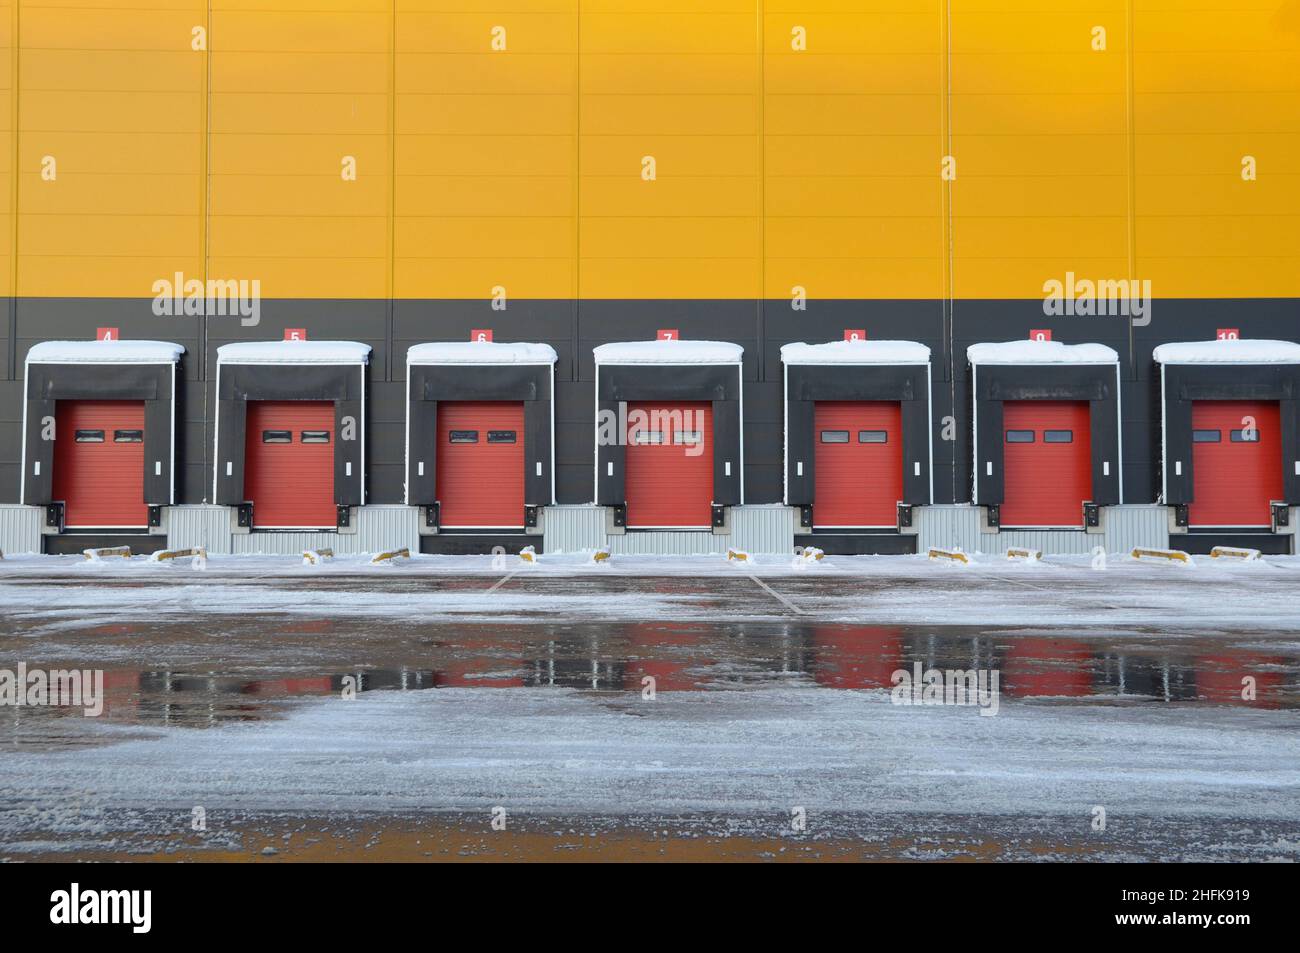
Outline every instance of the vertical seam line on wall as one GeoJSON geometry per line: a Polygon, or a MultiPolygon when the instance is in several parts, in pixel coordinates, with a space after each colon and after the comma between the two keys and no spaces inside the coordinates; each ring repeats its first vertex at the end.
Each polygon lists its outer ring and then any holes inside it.
{"type": "Polygon", "coordinates": [[[11,159],[11,221],[10,225],[11,251],[11,292],[8,310],[9,339],[8,344],[8,379],[17,381],[17,347],[18,254],[20,174],[20,129],[19,60],[21,48],[20,35],[20,0],[14,0],[11,15],[12,45],[11,68],[11,101],[13,132],[11,159]]]}
{"type": "Polygon", "coordinates": [[[571,321],[571,357],[570,380],[575,382],[580,380],[580,291],[581,248],[580,241],[581,217],[580,209],[581,167],[581,32],[582,2],[578,0],[575,13],[574,90],[574,160],[572,194],[574,225],[574,244],[571,321]]]}
{"type": "Polygon", "coordinates": [[[389,8],[390,15],[387,138],[389,153],[389,180],[387,194],[387,255],[385,307],[385,324],[386,348],[384,380],[390,382],[394,380],[395,357],[394,353],[395,339],[395,252],[396,133],[395,129],[396,93],[396,0],[392,1],[389,8]]]}
{"type": "MultiPolygon", "coordinates": [[[[209,389],[206,376],[206,363],[209,346],[210,323],[206,303],[206,293],[209,270],[211,218],[212,86],[212,55],[214,40],[212,25],[212,1],[208,0],[205,6],[205,28],[206,43],[204,48],[202,133],[201,166],[201,266],[205,292],[205,306],[201,315],[198,338],[200,351],[196,357],[196,372],[198,381],[202,383],[204,428],[209,418],[209,389]]],[[[204,474],[215,467],[215,449],[212,459],[207,458],[210,442],[204,439],[204,474]]],[[[179,296],[182,289],[174,289],[174,293],[179,296]]],[[[204,484],[204,498],[207,492],[205,479],[204,484]]]]}
{"type": "Polygon", "coordinates": [[[765,9],[763,0],[756,2],[756,15],[758,71],[758,93],[756,106],[757,120],[757,169],[759,261],[759,285],[757,299],[756,376],[759,381],[766,381],[765,354],[766,249],[765,168],[765,99],[766,95],[765,76],[765,9]]]}
{"type": "MultiPolygon", "coordinates": [[[[941,198],[943,225],[943,294],[941,310],[941,331],[947,356],[947,367],[950,396],[950,412],[955,419],[957,407],[956,401],[955,288],[955,232],[952,208],[952,181],[941,178],[941,198]]],[[[941,55],[941,134],[943,155],[952,155],[952,85],[951,0],[944,0],[940,9],[941,55]]],[[[961,468],[958,460],[956,434],[954,430],[951,474],[953,501],[963,498],[959,486],[961,468]]],[[[974,453],[973,441],[970,452],[974,453]]]]}
{"type": "MultiPolygon", "coordinates": [[[[1135,60],[1134,38],[1135,16],[1133,0],[1126,0],[1126,127],[1128,170],[1128,192],[1127,197],[1128,225],[1128,266],[1130,282],[1137,280],[1136,231],[1136,133],[1134,80],[1135,60]]],[[[1129,315],[1126,320],[1130,361],[1129,380],[1137,380],[1135,332],[1132,319],[1129,315]]],[[[1150,300],[1145,303],[1150,309],[1150,300]]],[[[1130,283],[1130,293],[1134,286],[1130,283]]]]}

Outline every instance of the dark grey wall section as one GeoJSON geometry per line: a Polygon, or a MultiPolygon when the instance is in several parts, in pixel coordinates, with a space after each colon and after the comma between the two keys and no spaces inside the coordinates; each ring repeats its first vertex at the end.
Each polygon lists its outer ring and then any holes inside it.
{"type": "MultiPolygon", "coordinates": [[[[399,503],[403,500],[406,350],[412,343],[468,339],[472,328],[491,328],[497,341],[547,342],[559,353],[555,391],[556,493],[559,503],[581,503],[593,500],[594,426],[594,346],[614,341],[651,339],[659,328],[677,328],[685,338],[733,341],[745,347],[744,402],[745,497],[748,503],[779,502],[782,494],[782,370],[778,350],[783,343],[840,340],[846,328],[863,328],[870,339],[912,339],[931,346],[933,373],[932,406],[935,502],[965,501],[971,499],[971,398],[965,348],[971,343],[1024,339],[1031,328],[1051,328],[1055,341],[1107,343],[1121,355],[1125,500],[1154,502],[1159,491],[1159,390],[1151,351],[1159,342],[1212,339],[1218,327],[1238,327],[1243,337],[1300,340],[1300,301],[1293,299],[1152,301],[1150,324],[1131,328],[1124,317],[1046,317],[1040,300],[821,300],[813,297],[804,311],[792,311],[789,301],[508,301],[506,311],[493,311],[488,301],[412,300],[263,300],[257,327],[243,327],[238,316],[162,317],[152,314],[152,299],[10,299],[13,341],[0,321],[0,376],[22,378],[25,353],[37,340],[93,338],[97,327],[117,326],[124,338],[170,340],[186,346],[178,389],[177,499],[182,502],[207,502],[212,495],[215,348],[233,340],[282,340],[285,327],[306,327],[310,339],[361,340],[375,349],[367,369],[367,502],[399,503]]],[[[21,386],[0,380],[0,502],[18,502],[21,446],[21,386]]]]}
{"type": "MultiPolygon", "coordinates": [[[[710,401],[712,405],[714,475],[712,503],[737,504],[741,502],[741,368],[731,365],[713,365],[665,366],[649,364],[622,365],[601,364],[597,381],[597,393],[601,413],[619,419],[620,406],[633,401],[657,400],[670,401],[710,401]]],[[[626,503],[625,480],[625,447],[620,433],[616,441],[597,444],[597,503],[612,505],[626,503]]]]}
{"type": "Polygon", "coordinates": [[[788,502],[792,504],[815,504],[815,402],[820,401],[900,401],[901,421],[903,502],[922,504],[930,502],[930,444],[929,369],[927,365],[791,365],[786,370],[788,405],[787,437],[790,453],[787,463],[788,502]]]}
{"type": "Polygon", "coordinates": [[[195,316],[159,316],[152,313],[152,299],[18,298],[16,304],[16,376],[23,375],[23,364],[32,345],[46,340],[94,340],[98,327],[117,327],[122,338],[133,340],[158,340],[183,345],[186,350],[182,362],[183,379],[200,380],[203,366],[201,359],[205,319],[195,316]]]}
{"type": "Polygon", "coordinates": [[[22,391],[23,383],[19,381],[0,381],[0,502],[17,502],[19,498],[19,478],[21,466],[22,434],[22,414],[23,410],[22,391]]]}
{"type": "Polygon", "coordinates": [[[335,503],[342,505],[362,504],[363,465],[361,424],[364,407],[364,365],[350,364],[322,365],[222,364],[218,381],[217,407],[220,420],[216,450],[217,474],[215,503],[233,505],[244,502],[246,407],[249,400],[295,400],[334,401],[336,436],[334,441],[335,503]],[[358,430],[355,439],[343,439],[343,425],[348,416],[356,421],[358,430]]]}
{"type": "Polygon", "coordinates": [[[410,504],[426,505],[437,501],[436,464],[437,407],[440,401],[523,401],[525,415],[523,456],[525,500],[527,505],[548,504],[552,501],[551,484],[551,365],[458,365],[417,365],[409,368],[409,453],[407,462],[410,504]],[[424,462],[424,476],[419,473],[419,462],[424,462]]]}
{"type": "Polygon", "coordinates": [[[1300,430],[1297,426],[1297,402],[1300,398],[1300,365],[1169,365],[1164,368],[1164,403],[1166,439],[1162,464],[1167,504],[1194,503],[1194,474],[1192,432],[1193,400],[1245,400],[1278,401],[1280,410],[1282,479],[1285,502],[1300,503],[1300,473],[1296,473],[1296,462],[1300,460],[1300,430]]]}
{"type": "Polygon", "coordinates": [[[982,365],[975,370],[973,391],[976,407],[977,447],[975,476],[978,502],[984,506],[1005,502],[1003,423],[1003,402],[1010,400],[1058,400],[1089,401],[1092,474],[1092,502],[1107,505],[1120,503],[1120,459],[1118,413],[1120,374],[1114,365],[982,365]]]}
{"type": "Polygon", "coordinates": [[[557,485],[556,494],[557,502],[570,504],[591,503],[594,499],[595,433],[595,381],[565,382],[557,380],[555,408],[555,445],[557,485]]]}
{"type": "Polygon", "coordinates": [[[42,363],[30,365],[25,385],[27,412],[25,434],[27,478],[22,488],[23,504],[39,505],[52,502],[55,442],[61,436],[55,430],[55,441],[43,439],[43,419],[57,415],[57,402],[73,400],[124,400],[143,401],[145,410],[143,481],[144,503],[169,504],[172,499],[173,405],[173,365],[147,364],[96,365],[42,363]]]}

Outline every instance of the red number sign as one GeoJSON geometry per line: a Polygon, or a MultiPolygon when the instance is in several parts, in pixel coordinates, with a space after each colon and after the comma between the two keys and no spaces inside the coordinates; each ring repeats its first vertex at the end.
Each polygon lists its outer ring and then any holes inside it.
{"type": "Polygon", "coordinates": [[[96,333],[96,339],[102,341],[114,341],[120,339],[119,329],[116,327],[98,327],[96,333]]]}
{"type": "Polygon", "coordinates": [[[1052,333],[1051,329],[1031,329],[1029,333],[1029,339],[1035,341],[1052,341],[1052,333]]]}
{"type": "Polygon", "coordinates": [[[473,342],[481,342],[485,343],[493,341],[493,329],[472,329],[470,333],[470,340],[473,342]]]}
{"type": "Polygon", "coordinates": [[[1216,339],[1221,341],[1230,340],[1240,340],[1239,328],[1220,328],[1216,330],[1216,339]]]}
{"type": "Polygon", "coordinates": [[[307,341],[307,332],[305,328],[284,328],[284,340],[289,341],[307,341]]]}
{"type": "Polygon", "coordinates": [[[865,341],[867,337],[865,329],[844,329],[844,341],[865,341]]]}
{"type": "Polygon", "coordinates": [[[680,336],[677,329],[659,329],[657,332],[657,340],[679,340],[680,336]]]}

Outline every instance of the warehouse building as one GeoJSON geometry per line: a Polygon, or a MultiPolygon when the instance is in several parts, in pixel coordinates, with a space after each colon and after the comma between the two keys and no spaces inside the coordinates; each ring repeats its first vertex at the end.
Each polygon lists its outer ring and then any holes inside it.
{"type": "Polygon", "coordinates": [[[909,553],[937,544],[995,553],[1014,545],[1075,554],[1157,544],[1202,551],[1220,541],[1292,552],[1300,482],[1295,386],[1300,323],[1299,93],[1276,77],[1300,75],[1300,36],[1270,9],[1215,10],[1184,0],[1155,9],[1083,1],[1061,10],[993,10],[934,0],[884,12],[847,5],[540,4],[525,11],[484,0],[445,10],[352,0],[273,10],[184,1],[67,10],[17,1],[0,21],[9,85],[0,97],[0,299],[0,550],[60,552],[127,538],[136,549],[202,543],[212,552],[366,551],[403,545],[429,553],[609,548],[616,553],[791,551],[909,553]]]}

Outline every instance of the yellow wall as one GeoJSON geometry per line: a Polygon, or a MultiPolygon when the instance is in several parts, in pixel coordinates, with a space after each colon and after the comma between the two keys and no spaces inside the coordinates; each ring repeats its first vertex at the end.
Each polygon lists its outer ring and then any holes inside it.
{"type": "Polygon", "coordinates": [[[1300,0],[1238,0],[1212,11],[1200,0],[637,0],[581,1],[525,0],[275,0],[101,0],[21,0],[0,10],[0,281],[7,295],[148,297],[158,277],[258,278],[265,297],[488,298],[499,284],[514,298],[784,298],[796,284],[820,298],[1035,298],[1051,277],[1148,278],[1156,297],[1300,296],[1300,0]],[[1255,156],[1258,181],[1242,181],[1241,161],[1255,156]],[[955,180],[940,178],[943,156],[956,158],[955,180]],[[642,179],[642,157],[655,157],[656,181],[642,179]],[[340,175],[345,155],[356,158],[356,181],[340,175]],[[57,162],[57,180],[42,179],[44,156],[57,162]],[[496,26],[505,27],[505,51],[491,49],[496,26]],[[808,49],[791,49],[794,29],[803,28],[808,49]],[[206,49],[192,49],[194,28],[206,30],[206,49]],[[12,169],[18,169],[16,253],[12,169]]]}

